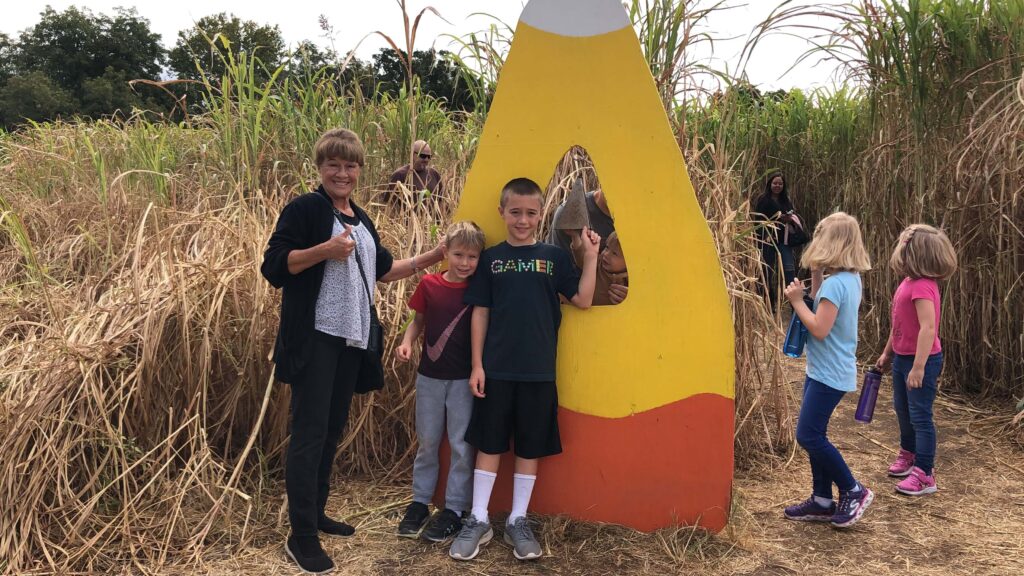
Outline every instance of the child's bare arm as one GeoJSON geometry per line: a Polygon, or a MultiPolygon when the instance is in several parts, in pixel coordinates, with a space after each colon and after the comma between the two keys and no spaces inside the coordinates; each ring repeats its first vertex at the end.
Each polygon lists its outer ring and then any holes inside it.
{"type": "Polygon", "coordinates": [[[914,303],[920,327],[918,334],[916,350],[914,363],[910,372],[907,376],[907,387],[912,388],[918,388],[922,387],[925,365],[929,357],[935,338],[935,313],[933,301],[925,299],[914,299],[914,303]]]}
{"type": "Polygon", "coordinates": [[[600,236],[587,228],[583,228],[584,258],[578,290],[571,300],[573,305],[581,309],[588,309],[592,306],[596,280],[596,271],[600,241],[600,236]]]}
{"type": "Polygon", "coordinates": [[[483,350],[489,321],[489,308],[475,305],[471,319],[471,352],[472,370],[469,383],[470,388],[474,396],[484,398],[485,380],[485,373],[482,361],[483,350]]]}
{"type": "Polygon", "coordinates": [[[418,339],[424,328],[425,322],[423,315],[414,312],[414,316],[403,336],[402,341],[395,351],[397,358],[401,361],[409,361],[412,354],[412,345],[418,339]]]}

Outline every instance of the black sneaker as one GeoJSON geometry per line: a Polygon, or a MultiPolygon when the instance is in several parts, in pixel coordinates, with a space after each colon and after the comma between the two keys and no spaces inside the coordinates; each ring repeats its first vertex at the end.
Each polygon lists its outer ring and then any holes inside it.
{"type": "Polygon", "coordinates": [[[347,537],[352,536],[355,532],[355,528],[347,523],[336,521],[326,516],[321,516],[318,520],[318,530],[328,535],[338,537],[347,537]]]}
{"type": "Polygon", "coordinates": [[[326,555],[321,546],[318,538],[314,537],[297,538],[290,535],[286,542],[285,550],[287,555],[296,563],[302,572],[313,574],[322,574],[332,571],[334,567],[333,561],[326,555]]]}
{"type": "Polygon", "coordinates": [[[428,508],[425,504],[414,501],[407,507],[403,518],[399,524],[398,533],[399,537],[416,538],[426,523],[430,516],[428,508]]]}
{"type": "Polygon", "coordinates": [[[420,538],[432,542],[443,542],[451,538],[461,530],[463,525],[461,517],[453,511],[446,508],[441,512],[434,516],[422,533],[420,538]]]}

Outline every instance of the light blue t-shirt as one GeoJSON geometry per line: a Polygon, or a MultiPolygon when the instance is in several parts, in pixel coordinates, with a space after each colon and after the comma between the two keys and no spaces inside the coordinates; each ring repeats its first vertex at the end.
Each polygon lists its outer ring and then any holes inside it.
{"type": "Polygon", "coordinates": [[[858,314],[861,297],[862,283],[859,273],[844,271],[833,274],[824,281],[815,297],[815,311],[820,310],[819,305],[822,300],[827,300],[839,309],[834,325],[823,341],[809,335],[806,343],[807,353],[807,373],[809,377],[840,391],[851,392],[857,389],[856,379],[857,375],[856,359],[858,314]]]}

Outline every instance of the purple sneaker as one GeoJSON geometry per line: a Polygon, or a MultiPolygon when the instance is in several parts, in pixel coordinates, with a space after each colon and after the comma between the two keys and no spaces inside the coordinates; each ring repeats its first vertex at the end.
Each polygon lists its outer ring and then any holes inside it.
{"type": "Polygon", "coordinates": [[[852,491],[840,492],[840,498],[835,513],[830,520],[833,527],[842,528],[849,527],[858,521],[862,516],[867,507],[870,505],[874,497],[873,492],[866,487],[862,486],[860,491],[852,491]]]}
{"type": "Polygon", "coordinates": [[[784,510],[784,514],[787,519],[798,521],[823,522],[827,522],[831,520],[836,510],[836,504],[833,502],[827,507],[822,506],[817,503],[812,497],[801,503],[786,507],[784,510]]]}

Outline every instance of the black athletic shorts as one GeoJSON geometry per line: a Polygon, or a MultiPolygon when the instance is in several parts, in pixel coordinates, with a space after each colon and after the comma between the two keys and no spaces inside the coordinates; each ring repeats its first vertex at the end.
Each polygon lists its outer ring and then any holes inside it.
{"type": "Polygon", "coordinates": [[[474,397],[473,411],[465,440],[480,451],[489,454],[501,454],[508,451],[510,437],[514,440],[515,455],[522,458],[533,459],[560,454],[562,450],[557,419],[558,400],[555,382],[529,382],[486,379],[483,399],[474,397]]]}

